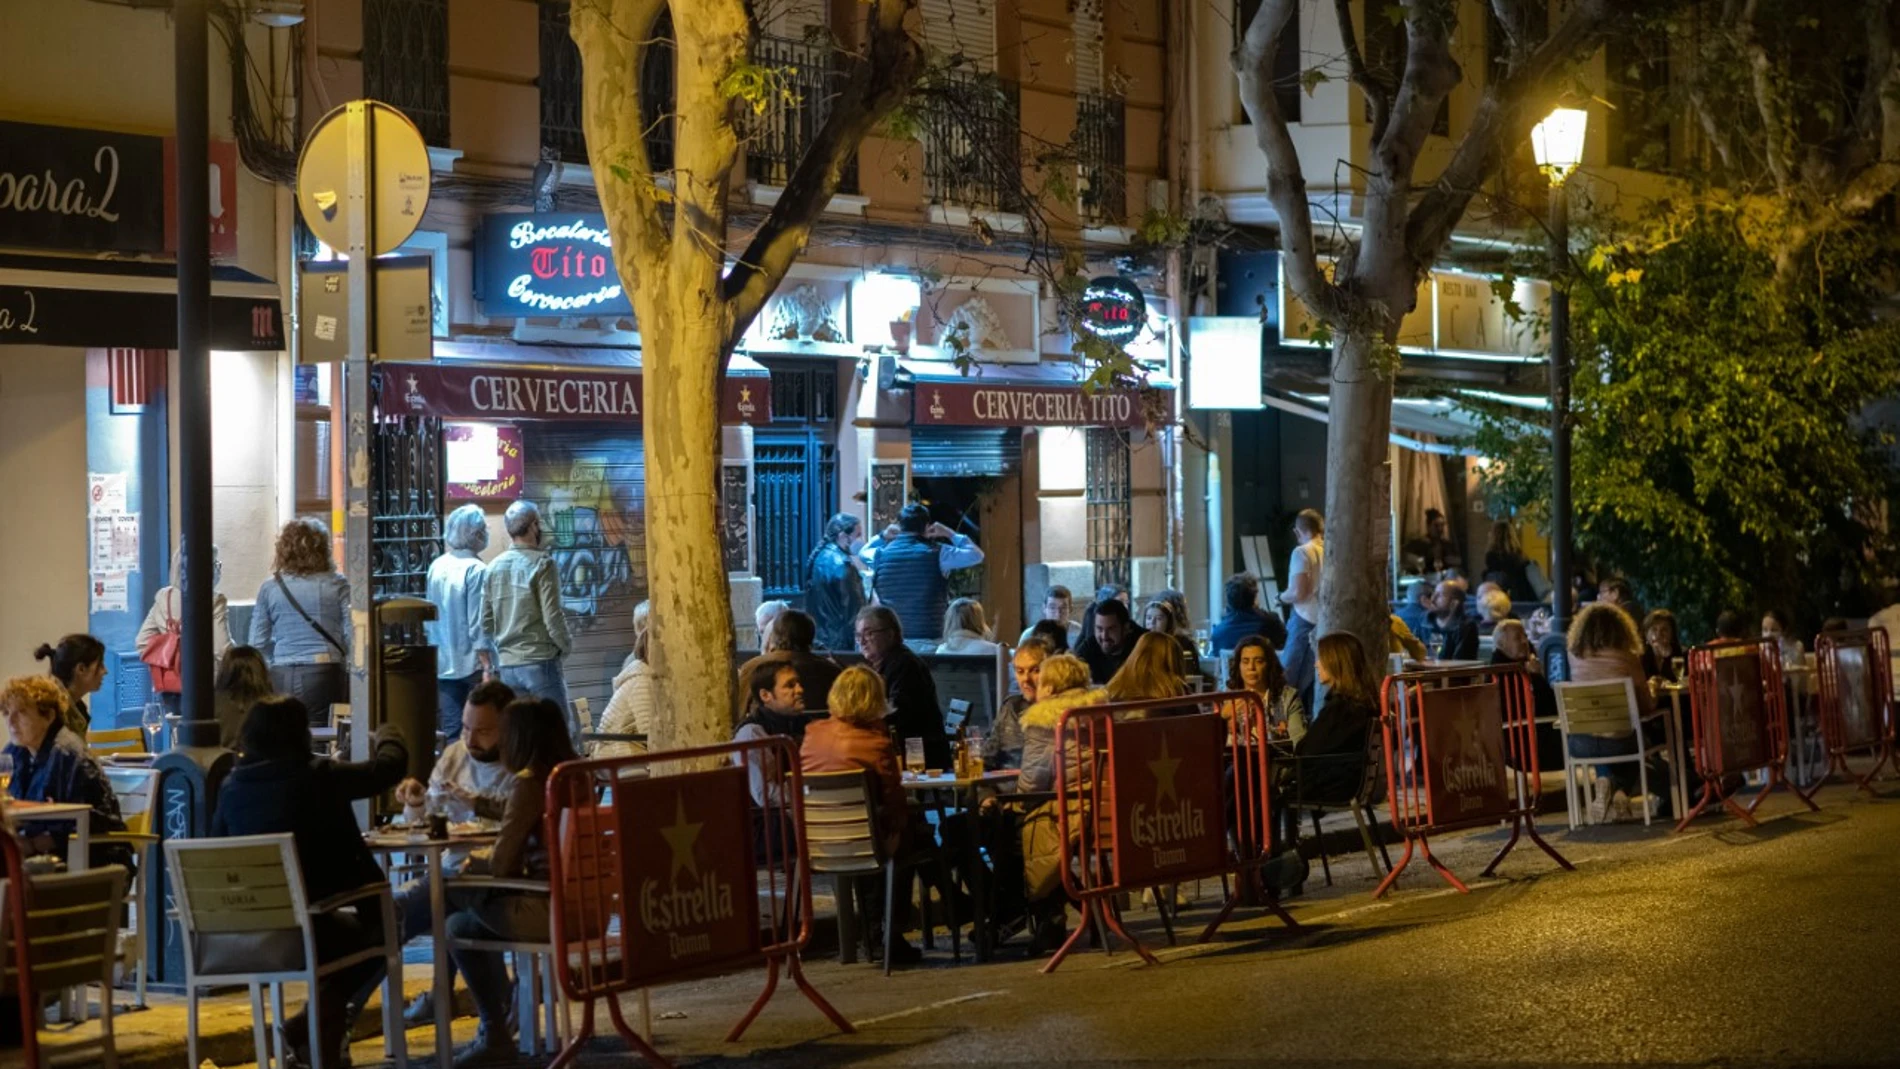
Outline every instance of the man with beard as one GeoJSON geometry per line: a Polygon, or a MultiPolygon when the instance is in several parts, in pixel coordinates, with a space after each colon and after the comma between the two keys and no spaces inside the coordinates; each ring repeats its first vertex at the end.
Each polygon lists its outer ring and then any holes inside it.
{"type": "MultiPolygon", "coordinates": [[[[477,819],[500,820],[515,779],[501,760],[501,734],[503,710],[517,697],[514,690],[502,682],[491,680],[475,685],[464,706],[461,736],[447,744],[434,767],[428,786],[413,778],[403,780],[394,792],[405,807],[405,820],[413,825],[426,820],[429,797],[437,798],[452,823],[477,819]]],[[[430,931],[431,925],[429,885],[425,876],[398,889],[394,895],[401,944],[430,931]]],[[[432,997],[427,991],[413,1000],[403,1016],[412,1027],[434,1021],[432,997]]],[[[457,870],[468,858],[459,850],[445,857],[445,865],[457,870]]]]}

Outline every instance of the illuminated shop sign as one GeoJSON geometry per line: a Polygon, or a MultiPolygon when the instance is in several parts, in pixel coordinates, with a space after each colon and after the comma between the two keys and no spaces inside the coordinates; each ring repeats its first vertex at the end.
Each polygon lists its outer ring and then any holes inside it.
{"type": "Polygon", "coordinates": [[[603,215],[582,213],[516,214],[486,216],[478,246],[478,297],[485,315],[495,317],[631,316],[631,298],[622,286],[614,264],[611,238],[603,215]]]}

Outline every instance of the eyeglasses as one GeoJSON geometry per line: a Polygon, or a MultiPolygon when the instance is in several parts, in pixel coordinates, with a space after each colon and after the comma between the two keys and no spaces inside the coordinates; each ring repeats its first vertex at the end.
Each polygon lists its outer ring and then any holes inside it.
{"type": "Polygon", "coordinates": [[[890,634],[891,629],[882,627],[866,629],[858,631],[856,636],[857,640],[861,642],[867,639],[882,635],[890,634]]]}

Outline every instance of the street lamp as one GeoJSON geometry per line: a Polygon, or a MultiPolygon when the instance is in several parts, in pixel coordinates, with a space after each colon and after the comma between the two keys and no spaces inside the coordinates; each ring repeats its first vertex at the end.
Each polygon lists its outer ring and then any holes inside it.
{"type": "Polygon", "coordinates": [[[1550,181],[1549,228],[1552,268],[1550,306],[1549,380],[1551,411],[1553,485],[1550,527],[1554,625],[1560,630],[1569,620],[1572,607],[1571,438],[1569,422],[1568,227],[1568,212],[1565,180],[1581,163],[1588,115],[1581,109],[1559,107],[1532,128],[1531,139],[1537,165],[1550,181]]]}

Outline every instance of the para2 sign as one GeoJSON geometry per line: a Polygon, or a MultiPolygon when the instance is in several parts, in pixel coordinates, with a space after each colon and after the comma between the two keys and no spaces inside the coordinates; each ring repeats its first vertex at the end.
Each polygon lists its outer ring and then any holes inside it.
{"type": "Polygon", "coordinates": [[[1092,280],[1082,294],[1082,327],[1099,338],[1117,344],[1125,344],[1135,339],[1148,322],[1145,298],[1134,282],[1122,276],[1103,276],[1092,280]]]}
{"type": "Polygon", "coordinates": [[[493,317],[570,316],[624,316],[633,314],[630,295],[624,290],[614,265],[611,238],[603,215],[584,213],[493,214],[485,218],[478,247],[479,298],[484,314],[493,317]]]}

